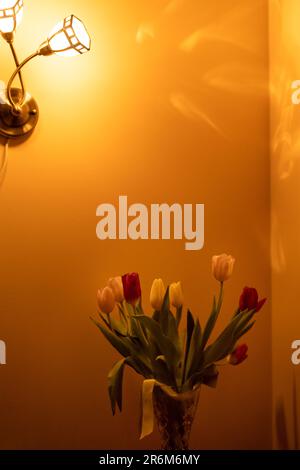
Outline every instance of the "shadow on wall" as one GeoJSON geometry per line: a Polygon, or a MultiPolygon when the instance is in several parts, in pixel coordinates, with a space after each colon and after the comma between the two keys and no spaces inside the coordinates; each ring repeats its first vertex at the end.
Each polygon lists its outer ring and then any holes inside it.
{"type": "Polygon", "coordinates": [[[298,305],[300,248],[300,203],[299,192],[300,170],[300,106],[293,103],[292,98],[294,92],[293,83],[300,78],[300,42],[299,29],[300,5],[298,0],[270,0],[270,87],[271,109],[271,160],[272,182],[271,248],[272,280],[273,391],[274,403],[274,445],[282,449],[299,449],[298,427],[300,420],[297,410],[299,406],[299,397],[297,397],[296,369],[292,365],[290,359],[291,344],[300,332],[300,321],[296,306],[298,305]]]}
{"type": "MultiPolygon", "coordinates": [[[[192,121],[196,121],[209,128],[225,140],[232,140],[237,137],[223,127],[222,117],[216,112],[212,113],[211,104],[209,110],[206,97],[222,93],[251,96],[268,96],[268,88],[264,72],[261,68],[253,66],[252,61],[258,59],[256,43],[245,26],[247,19],[259,11],[263,4],[262,0],[256,0],[251,2],[228,2],[228,9],[221,17],[215,14],[216,20],[205,22],[205,12],[203,12],[203,25],[187,33],[172,44],[173,54],[179,57],[178,63],[185,62],[185,68],[174,74],[174,83],[171,83],[168,97],[170,105],[185,118],[192,121]],[[199,56],[199,89],[197,94],[188,86],[194,73],[190,73],[189,61],[195,61],[199,56]],[[209,63],[203,64],[203,50],[213,48],[209,63]],[[224,60],[223,48],[232,49],[229,61],[224,60]],[[179,89],[175,78],[182,75],[185,77],[179,89]]],[[[164,36],[164,30],[167,26],[173,14],[179,14],[186,6],[182,0],[172,0],[152,19],[147,19],[140,24],[136,32],[136,42],[139,47],[149,51],[149,44],[153,44],[164,36]]]]}
{"type": "Polygon", "coordinates": [[[295,374],[293,374],[292,405],[293,427],[293,436],[291,442],[289,442],[289,437],[288,428],[285,410],[284,402],[283,398],[278,399],[276,406],[275,416],[276,428],[278,447],[281,450],[300,450],[299,440],[298,419],[297,396],[297,386],[295,374]]]}
{"type": "MultiPolygon", "coordinates": [[[[271,118],[271,143],[273,186],[277,185],[278,193],[283,190],[295,173],[299,171],[300,149],[300,111],[292,101],[292,82],[299,78],[300,66],[298,55],[300,48],[300,42],[298,32],[298,24],[295,23],[295,19],[300,17],[300,5],[295,1],[287,2],[283,0],[270,0],[270,18],[271,36],[270,47],[271,61],[270,94],[272,111],[271,118]]],[[[286,254],[284,248],[284,236],[282,232],[282,223],[275,196],[272,211],[272,269],[278,273],[285,271],[287,267],[286,254]]]]}
{"type": "Polygon", "coordinates": [[[294,0],[290,2],[273,0],[271,2],[271,16],[270,23],[272,24],[271,53],[273,57],[271,75],[270,93],[271,97],[272,109],[274,116],[274,127],[272,128],[271,143],[271,148],[274,160],[276,164],[275,170],[278,180],[284,180],[290,177],[300,156],[300,141],[299,114],[297,108],[292,101],[292,82],[299,78],[300,64],[298,58],[300,46],[300,41],[298,31],[298,21],[300,14],[300,5],[294,0]]]}

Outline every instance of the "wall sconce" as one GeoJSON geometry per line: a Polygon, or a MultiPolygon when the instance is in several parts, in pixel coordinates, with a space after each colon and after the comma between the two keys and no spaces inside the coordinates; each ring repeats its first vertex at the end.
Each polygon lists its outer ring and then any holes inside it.
{"type": "Polygon", "coordinates": [[[0,0],[0,32],[10,47],[15,62],[16,68],[8,82],[4,97],[0,98],[0,135],[8,140],[11,138],[25,137],[30,135],[34,129],[38,121],[39,112],[37,103],[26,90],[22,75],[22,68],[30,61],[38,56],[48,56],[54,54],[66,57],[80,55],[90,50],[91,44],[91,40],[87,31],[83,23],[74,15],[69,16],[59,23],[57,25],[49,35],[46,41],[41,44],[38,50],[25,59],[23,62],[19,63],[14,46],[14,38],[16,30],[22,20],[24,3],[23,0],[0,0]],[[22,89],[13,88],[13,83],[18,74],[22,89]]]}

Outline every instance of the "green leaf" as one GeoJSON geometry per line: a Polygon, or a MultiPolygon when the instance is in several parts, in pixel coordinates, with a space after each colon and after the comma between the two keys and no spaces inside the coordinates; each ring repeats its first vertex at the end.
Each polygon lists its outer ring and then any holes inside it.
{"type": "Polygon", "coordinates": [[[131,317],[130,322],[131,320],[131,325],[132,335],[136,337],[140,342],[144,350],[148,350],[147,349],[149,346],[147,339],[143,330],[140,323],[136,320],[136,317],[131,317]]]}
{"type": "Polygon", "coordinates": [[[235,312],[233,316],[233,318],[238,315],[241,311],[239,307],[238,307],[235,312]]]}
{"type": "Polygon", "coordinates": [[[153,366],[154,378],[160,382],[161,382],[167,385],[173,385],[174,381],[172,376],[168,368],[165,357],[163,356],[158,356],[153,362],[153,366]]]}
{"type": "Polygon", "coordinates": [[[120,336],[127,336],[127,329],[125,325],[119,320],[120,321],[115,320],[111,314],[110,317],[110,324],[112,329],[120,336]]]}
{"type": "Polygon", "coordinates": [[[171,311],[169,311],[168,314],[168,338],[172,341],[178,351],[179,347],[180,348],[179,340],[179,336],[177,327],[176,320],[171,311]]]}
{"type": "Polygon", "coordinates": [[[135,314],[139,315],[143,315],[144,314],[142,306],[142,302],[141,298],[139,298],[137,303],[135,307],[135,314]]]}
{"type": "MultiPolygon", "coordinates": [[[[137,315],[144,315],[144,313],[142,305],[142,298],[139,298],[137,303],[134,308],[133,306],[132,308],[133,312],[132,315],[133,317],[137,315]]],[[[147,332],[144,328],[143,325],[139,325],[139,326],[141,329],[146,342],[148,341],[147,332]]]]}
{"type": "Polygon", "coordinates": [[[112,328],[109,322],[101,312],[98,312],[100,317],[109,330],[113,331],[112,330],[112,328]]]}
{"type": "Polygon", "coordinates": [[[126,328],[126,336],[128,336],[129,332],[128,320],[128,316],[125,311],[123,305],[124,304],[118,304],[118,308],[120,317],[123,319],[123,323],[125,328],[126,328]]]}
{"type": "Polygon", "coordinates": [[[130,350],[124,343],[126,339],[125,337],[124,339],[119,337],[114,333],[109,330],[102,325],[91,317],[91,319],[94,323],[99,329],[104,336],[119,353],[125,357],[126,357],[130,354],[130,350]]]}
{"type": "Polygon", "coordinates": [[[122,359],[115,364],[111,370],[108,375],[108,388],[111,404],[113,416],[115,414],[116,404],[118,404],[119,410],[122,411],[122,394],[123,372],[126,359],[122,359]]]}
{"type": "Polygon", "coordinates": [[[218,301],[216,304],[216,299],[214,296],[213,303],[211,313],[208,319],[205,327],[203,332],[202,341],[202,350],[204,350],[216,323],[220,312],[223,300],[223,283],[220,284],[220,289],[218,301]]]}
{"type": "Polygon", "coordinates": [[[192,313],[188,309],[187,316],[187,330],[186,349],[188,354],[189,346],[190,348],[190,343],[192,336],[194,328],[195,323],[194,320],[192,313]]]}
{"type": "Polygon", "coordinates": [[[247,332],[251,330],[251,329],[254,325],[256,322],[255,320],[252,322],[243,329],[238,335],[236,339],[238,340],[240,337],[244,336],[247,332]]]}
{"type": "Polygon", "coordinates": [[[145,316],[138,316],[136,317],[152,335],[152,339],[156,344],[160,352],[160,355],[164,356],[169,369],[172,374],[174,374],[175,368],[180,357],[178,351],[170,339],[163,334],[161,329],[159,325],[156,321],[149,317],[145,316]]]}
{"type": "Polygon", "coordinates": [[[134,342],[134,338],[124,337],[119,337],[113,332],[112,332],[96,321],[92,317],[91,319],[96,325],[100,330],[104,336],[111,344],[121,355],[125,357],[132,356],[134,361],[135,369],[139,373],[148,378],[152,376],[152,372],[151,361],[148,356],[149,352],[149,347],[145,350],[137,339],[137,343],[134,342]]]}
{"type": "Polygon", "coordinates": [[[235,318],[240,318],[240,321],[239,321],[235,331],[235,335],[238,336],[240,332],[244,330],[244,329],[247,325],[252,319],[256,312],[256,310],[254,309],[246,313],[242,312],[235,318]]]}
{"type": "Polygon", "coordinates": [[[239,316],[234,317],[214,342],[214,343],[207,348],[204,353],[204,361],[203,365],[204,367],[220,360],[227,356],[235,342],[235,332],[236,328],[240,321],[240,314],[239,316]]]}
{"type": "Polygon", "coordinates": [[[131,356],[127,358],[126,359],[126,364],[136,371],[139,374],[146,378],[152,378],[152,370],[145,366],[143,362],[141,361],[136,357],[131,356]]]}
{"type": "Polygon", "coordinates": [[[164,298],[163,303],[160,314],[160,324],[162,331],[166,336],[168,335],[169,317],[170,302],[169,299],[169,287],[168,285],[164,298]]]}
{"type": "Polygon", "coordinates": [[[202,383],[207,386],[212,388],[216,388],[218,380],[219,373],[216,366],[214,364],[204,370],[203,374],[203,378],[202,383]]]}
{"type": "Polygon", "coordinates": [[[170,309],[170,305],[169,290],[169,285],[166,290],[162,306],[162,309],[160,310],[168,310],[170,309]]]}
{"type": "Polygon", "coordinates": [[[131,324],[130,320],[131,316],[131,306],[132,305],[128,304],[124,299],[121,306],[121,310],[125,319],[127,323],[128,331],[128,335],[130,335],[132,334],[131,329],[131,324]]]}
{"type": "Polygon", "coordinates": [[[176,324],[177,328],[179,327],[182,316],[183,307],[181,306],[176,309],[176,324]]]}
{"type": "Polygon", "coordinates": [[[151,356],[150,352],[152,345],[146,348],[143,347],[139,339],[134,337],[126,338],[123,339],[125,346],[127,346],[130,351],[130,354],[139,365],[144,371],[144,376],[147,377],[151,376],[152,373],[151,356]]]}
{"type": "Polygon", "coordinates": [[[160,311],[155,310],[153,313],[152,317],[155,321],[160,322],[160,311]]]}
{"type": "Polygon", "coordinates": [[[125,307],[127,312],[129,316],[130,317],[136,314],[135,311],[134,306],[132,304],[125,302],[125,307]]]}
{"type": "Polygon", "coordinates": [[[207,368],[203,371],[194,373],[184,385],[184,391],[192,390],[196,386],[194,385],[202,384],[207,385],[207,386],[212,388],[216,388],[218,380],[219,373],[215,365],[215,363],[207,368]]]}
{"type": "Polygon", "coordinates": [[[169,289],[169,285],[164,296],[163,304],[161,310],[154,320],[159,319],[159,323],[163,334],[171,340],[174,344],[177,350],[179,350],[179,341],[177,325],[175,318],[170,310],[169,289]]]}
{"type": "Polygon", "coordinates": [[[203,354],[201,347],[201,328],[199,320],[197,319],[194,327],[189,349],[185,373],[185,381],[192,375],[196,372],[198,367],[201,362],[203,354]]]}
{"type": "Polygon", "coordinates": [[[192,314],[189,309],[187,312],[187,322],[186,335],[185,354],[183,372],[182,377],[184,383],[186,373],[187,362],[189,354],[190,344],[194,329],[194,319],[192,314]]]}

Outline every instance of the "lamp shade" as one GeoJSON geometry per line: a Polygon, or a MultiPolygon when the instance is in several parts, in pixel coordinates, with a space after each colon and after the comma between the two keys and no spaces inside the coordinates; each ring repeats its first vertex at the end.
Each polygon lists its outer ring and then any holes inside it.
{"type": "Polygon", "coordinates": [[[0,33],[12,33],[16,30],[20,23],[22,19],[23,15],[23,0],[0,0],[0,33]]]}
{"type": "Polygon", "coordinates": [[[66,18],[55,26],[55,27],[48,37],[48,47],[51,51],[51,52],[61,56],[69,57],[84,53],[89,51],[91,46],[91,40],[84,24],[76,16],[72,15],[66,18]]]}

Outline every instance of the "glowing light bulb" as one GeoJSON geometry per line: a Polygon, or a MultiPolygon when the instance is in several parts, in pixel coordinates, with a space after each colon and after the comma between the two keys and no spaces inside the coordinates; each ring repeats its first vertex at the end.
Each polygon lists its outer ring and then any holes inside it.
{"type": "Polygon", "coordinates": [[[41,55],[48,55],[54,53],[61,56],[70,57],[85,53],[89,51],[91,46],[91,40],[87,31],[83,23],[75,16],[71,15],[56,25],[50,34],[46,42],[42,44],[39,50],[41,55]]]}
{"type": "Polygon", "coordinates": [[[14,33],[17,28],[22,21],[23,13],[23,0],[0,0],[0,32],[4,34],[10,33],[14,33]]]}

